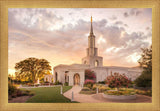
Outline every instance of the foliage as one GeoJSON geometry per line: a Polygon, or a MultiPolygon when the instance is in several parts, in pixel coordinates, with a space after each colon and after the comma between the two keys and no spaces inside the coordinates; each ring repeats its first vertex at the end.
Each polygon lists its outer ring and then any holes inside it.
{"type": "Polygon", "coordinates": [[[62,85],[62,83],[58,81],[57,81],[53,84],[56,85],[62,85]]]}
{"type": "Polygon", "coordinates": [[[131,82],[123,73],[123,75],[118,73],[114,73],[114,75],[111,74],[111,75],[106,78],[106,80],[105,80],[107,85],[112,88],[116,87],[118,89],[121,87],[128,87],[128,86],[131,82]]]}
{"type": "Polygon", "coordinates": [[[138,61],[140,65],[144,70],[145,71],[149,73],[152,73],[152,46],[149,48],[143,48],[141,49],[142,51],[141,59],[138,61]]]}
{"type": "Polygon", "coordinates": [[[104,92],[104,94],[111,95],[118,95],[116,96],[123,95],[135,95],[135,91],[133,90],[122,90],[120,91],[108,91],[104,92]]]}
{"type": "Polygon", "coordinates": [[[92,88],[92,90],[96,90],[98,87],[98,92],[102,93],[102,92],[110,90],[113,90],[113,88],[108,87],[104,85],[94,84],[92,88]]]}
{"type": "Polygon", "coordinates": [[[95,72],[88,69],[86,70],[85,71],[85,80],[89,79],[92,80],[90,79],[95,80],[96,76],[95,77],[95,72]]]}
{"type": "Polygon", "coordinates": [[[152,87],[152,45],[150,48],[146,48],[142,49],[143,53],[142,52],[141,59],[139,61],[140,66],[142,67],[144,71],[142,73],[135,81],[136,86],[141,87],[152,87]]]}
{"type": "Polygon", "coordinates": [[[97,92],[93,90],[88,87],[83,87],[80,92],[80,94],[95,94],[97,92]]]}
{"type": "Polygon", "coordinates": [[[148,91],[140,90],[136,89],[135,91],[137,95],[138,94],[149,96],[152,96],[152,90],[146,90],[148,91]]]}
{"type": "Polygon", "coordinates": [[[97,83],[101,84],[105,84],[105,81],[100,81],[97,83]]]}
{"type": "Polygon", "coordinates": [[[68,86],[68,82],[66,82],[65,81],[64,86],[68,86]]]}
{"type": "Polygon", "coordinates": [[[24,91],[16,88],[14,85],[9,82],[8,85],[8,91],[9,99],[14,98],[21,96],[33,96],[34,94],[34,93],[28,90],[24,91]]]}
{"type": "Polygon", "coordinates": [[[87,87],[84,87],[80,90],[83,91],[90,91],[91,89],[87,87]]]}
{"type": "Polygon", "coordinates": [[[9,82],[8,83],[8,94],[11,95],[16,93],[17,92],[17,88],[12,84],[9,82]]]}
{"type": "Polygon", "coordinates": [[[15,67],[16,71],[15,76],[16,74],[16,79],[27,81],[32,81],[34,83],[39,79],[37,78],[41,78],[45,75],[43,74],[49,73],[47,72],[51,70],[51,66],[50,66],[48,61],[44,59],[30,58],[28,58],[24,60],[17,63],[16,63],[15,67]]]}
{"type": "Polygon", "coordinates": [[[143,71],[141,75],[135,80],[136,86],[141,87],[151,87],[152,85],[152,76],[149,72],[143,71]]]}
{"type": "Polygon", "coordinates": [[[94,83],[95,83],[94,80],[86,79],[84,85],[85,87],[89,87],[91,89],[92,88],[94,83]]]}
{"type": "Polygon", "coordinates": [[[91,90],[89,91],[81,91],[78,93],[83,94],[88,94],[86,95],[94,94],[97,92],[92,90],[91,90]]]}
{"type": "Polygon", "coordinates": [[[94,80],[86,79],[84,84],[94,84],[95,83],[94,80]]]}

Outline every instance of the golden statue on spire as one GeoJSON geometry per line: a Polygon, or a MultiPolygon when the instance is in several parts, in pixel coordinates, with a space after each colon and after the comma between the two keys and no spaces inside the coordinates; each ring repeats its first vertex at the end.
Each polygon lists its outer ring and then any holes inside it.
{"type": "Polygon", "coordinates": [[[92,15],[91,17],[91,24],[92,22],[92,15]]]}

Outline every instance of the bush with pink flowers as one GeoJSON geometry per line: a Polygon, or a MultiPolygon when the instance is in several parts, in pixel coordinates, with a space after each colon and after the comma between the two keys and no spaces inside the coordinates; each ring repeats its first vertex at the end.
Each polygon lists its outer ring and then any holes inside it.
{"type": "Polygon", "coordinates": [[[95,80],[96,79],[95,72],[88,69],[86,70],[85,71],[85,78],[86,80],[89,79],[95,80]]]}
{"type": "Polygon", "coordinates": [[[111,74],[111,75],[106,78],[105,82],[109,87],[113,88],[117,88],[119,92],[119,88],[122,87],[128,87],[129,84],[131,84],[131,79],[130,81],[126,75],[125,77],[125,74],[114,73],[114,75],[111,74]]]}
{"type": "Polygon", "coordinates": [[[84,86],[90,88],[90,89],[94,86],[92,85],[96,82],[94,80],[86,79],[84,83],[84,86]]]}
{"type": "Polygon", "coordinates": [[[84,84],[94,84],[96,82],[94,80],[86,79],[84,84]]]}

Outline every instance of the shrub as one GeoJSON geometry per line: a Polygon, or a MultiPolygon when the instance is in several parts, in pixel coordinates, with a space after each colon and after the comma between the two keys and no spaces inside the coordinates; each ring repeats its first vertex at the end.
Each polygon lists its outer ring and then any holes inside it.
{"type": "Polygon", "coordinates": [[[45,82],[43,83],[50,83],[47,81],[45,82]]]}
{"type": "Polygon", "coordinates": [[[88,80],[85,80],[84,86],[86,87],[90,87],[88,88],[92,89],[94,82],[95,84],[94,80],[86,79],[88,80]]]}
{"type": "Polygon", "coordinates": [[[149,73],[145,71],[143,72],[142,73],[135,81],[134,81],[136,85],[136,86],[141,87],[152,87],[152,75],[149,73]]]}
{"type": "Polygon", "coordinates": [[[105,81],[100,81],[97,83],[101,84],[105,84],[105,81]]]}
{"type": "Polygon", "coordinates": [[[36,95],[35,94],[34,92],[31,92],[27,95],[32,96],[36,95]]]}
{"type": "Polygon", "coordinates": [[[68,86],[68,82],[66,82],[65,81],[64,86],[68,86]]]}
{"type": "Polygon", "coordinates": [[[16,98],[17,97],[17,93],[15,92],[16,93],[12,93],[11,96],[12,98],[16,98]]]}
{"type": "Polygon", "coordinates": [[[17,96],[19,96],[17,97],[22,96],[22,92],[19,88],[17,91],[17,96]]]}
{"type": "Polygon", "coordinates": [[[53,84],[56,85],[62,85],[62,83],[58,81],[57,81],[53,84]]]}
{"type": "Polygon", "coordinates": [[[140,90],[136,89],[135,91],[136,93],[141,95],[152,96],[152,90],[144,91],[145,90],[140,90]]]}
{"type": "Polygon", "coordinates": [[[90,88],[86,87],[84,87],[80,90],[83,91],[90,91],[90,88]]]}
{"type": "Polygon", "coordinates": [[[85,70],[85,79],[90,79],[94,80],[96,78],[95,73],[95,72],[88,69],[89,70],[85,70]]]}
{"type": "Polygon", "coordinates": [[[89,88],[92,89],[93,85],[91,84],[84,84],[84,86],[89,88]]]}
{"type": "Polygon", "coordinates": [[[104,86],[103,86],[98,88],[99,92],[103,92],[109,90],[107,89],[111,89],[104,86]]]}
{"type": "Polygon", "coordinates": [[[94,80],[87,79],[87,81],[86,79],[84,84],[94,84],[95,83],[94,80]]]}
{"type": "Polygon", "coordinates": [[[10,83],[8,83],[8,93],[9,95],[16,94],[17,90],[17,88],[13,85],[10,83]]]}
{"type": "Polygon", "coordinates": [[[105,81],[108,86],[112,88],[116,88],[115,87],[119,90],[119,88],[123,86],[124,87],[128,87],[129,84],[131,84],[131,82],[124,74],[122,75],[118,73],[114,73],[114,75],[111,74],[111,75],[107,77],[105,81]]]}
{"type": "Polygon", "coordinates": [[[90,90],[92,91],[80,91],[80,94],[89,94],[87,95],[91,94],[95,94],[97,92],[90,90]]]}
{"type": "Polygon", "coordinates": [[[121,89],[118,91],[108,91],[104,92],[105,94],[112,95],[134,95],[135,93],[136,92],[132,89],[121,89]]]}
{"type": "Polygon", "coordinates": [[[37,87],[41,84],[35,84],[35,87],[37,87]]]}

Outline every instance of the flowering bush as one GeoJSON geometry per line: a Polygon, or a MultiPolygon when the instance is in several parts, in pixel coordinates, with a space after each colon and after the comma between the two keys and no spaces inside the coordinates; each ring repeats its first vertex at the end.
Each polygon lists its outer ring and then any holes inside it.
{"type": "Polygon", "coordinates": [[[84,86],[89,88],[92,89],[93,85],[95,82],[94,80],[86,79],[84,85],[84,86]]]}
{"type": "Polygon", "coordinates": [[[89,70],[85,70],[85,79],[93,79],[93,81],[96,77],[94,71],[89,70]]]}
{"type": "Polygon", "coordinates": [[[94,84],[95,83],[94,80],[86,79],[84,84],[94,84]]]}
{"type": "Polygon", "coordinates": [[[131,79],[130,81],[123,73],[123,75],[118,73],[114,73],[114,75],[111,74],[111,75],[107,77],[105,81],[107,83],[105,84],[109,84],[107,85],[112,88],[116,87],[118,90],[119,92],[119,88],[123,86],[124,87],[129,87],[127,86],[131,83],[131,79]]]}

